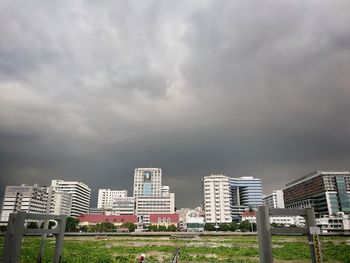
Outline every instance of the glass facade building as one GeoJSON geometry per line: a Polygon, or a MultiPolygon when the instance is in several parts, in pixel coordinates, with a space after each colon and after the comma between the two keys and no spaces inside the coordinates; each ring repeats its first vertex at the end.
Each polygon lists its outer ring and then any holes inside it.
{"type": "Polygon", "coordinates": [[[245,176],[247,177],[232,178],[231,177],[229,181],[231,193],[232,199],[231,197],[232,202],[231,207],[231,215],[233,219],[238,218],[242,212],[248,209],[256,209],[258,205],[263,205],[263,188],[262,179],[256,178],[249,176],[245,176]]]}
{"type": "Polygon", "coordinates": [[[350,214],[350,172],[345,171],[337,172],[333,171],[329,172],[323,171],[316,171],[290,183],[283,189],[285,205],[286,208],[304,208],[308,206],[313,206],[317,216],[328,215],[341,212],[350,214]]]}
{"type": "Polygon", "coordinates": [[[258,205],[263,205],[263,189],[262,180],[257,178],[251,177],[230,178],[224,175],[212,175],[206,176],[202,179],[202,184],[203,202],[202,207],[205,213],[206,223],[229,223],[233,220],[239,220],[241,213],[249,209],[256,209],[258,205]]]}

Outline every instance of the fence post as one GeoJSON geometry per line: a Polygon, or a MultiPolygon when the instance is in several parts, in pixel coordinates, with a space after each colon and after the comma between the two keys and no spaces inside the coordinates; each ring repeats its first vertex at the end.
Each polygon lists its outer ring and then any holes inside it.
{"type": "Polygon", "coordinates": [[[55,251],[53,261],[55,263],[59,263],[61,260],[62,249],[64,240],[64,236],[66,223],[66,217],[64,216],[62,216],[57,227],[59,227],[60,230],[58,234],[56,234],[56,236],[55,251]]]}
{"type": "Polygon", "coordinates": [[[260,256],[260,262],[263,263],[271,263],[273,262],[272,251],[272,244],[270,226],[269,212],[269,208],[266,206],[258,206],[257,217],[257,228],[259,244],[260,256]]]}
{"type": "MultiPolygon", "coordinates": [[[[316,221],[314,211],[314,209],[310,207],[306,207],[308,208],[305,208],[306,215],[305,219],[306,223],[306,227],[310,229],[310,227],[316,227],[316,221]]],[[[313,238],[313,237],[310,233],[307,235],[310,251],[311,255],[312,263],[317,263],[315,251],[315,246],[313,238]]]]}
{"type": "Polygon", "coordinates": [[[20,252],[22,243],[22,239],[24,232],[24,226],[26,218],[26,212],[20,211],[16,213],[18,214],[10,214],[6,234],[3,251],[3,257],[2,262],[5,263],[10,263],[19,262],[20,252]]]}

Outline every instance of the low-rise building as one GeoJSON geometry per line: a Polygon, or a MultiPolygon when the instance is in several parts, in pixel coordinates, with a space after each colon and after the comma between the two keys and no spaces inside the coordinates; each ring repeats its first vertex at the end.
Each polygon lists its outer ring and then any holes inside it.
{"type": "Polygon", "coordinates": [[[349,216],[342,213],[336,215],[326,216],[320,218],[316,218],[317,226],[320,227],[322,233],[350,233],[350,220],[349,216]]]}
{"type": "Polygon", "coordinates": [[[188,232],[203,232],[204,230],[205,223],[205,219],[204,217],[194,216],[196,217],[191,217],[187,218],[185,226],[185,230],[188,232]]]}
{"type": "Polygon", "coordinates": [[[162,226],[168,227],[172,225],[177,227],[179,223],[179,215],[175,213],[171,214],[150,214],[150,223],[151,225],[162,226]]]}
{"type": "Polygon", "coordinates": [[[182,209],[176,211],[179,215],[179,227],[180,231],[189,231],[187,232],[196,231],[204,231],[205,220],[205,216],[204,211],[200,208],[202,207],[198,207],[194,209],[186,208],[180,208],[182,209]]]}
{"type": "Polygon", "coordinates": [[[103,223],[111,223],[115,225],[116,226],[120,226],[124,223],[132,223],[136,224],[137,222],[137,216],[135,215],[91,215],[83,214],[85,215],[80,215],[78,218],[80,222],[79,221],[79,226],[89,226],[98,224],[103,223]]]}
{"type": "MultiPolygon", "coordinates": [[[[305,219],[301,216],[270,216],[270,224],[274,224],[273,223],[280,225],[284,225],[285,227],[289,227],[294,225],[300,227],[305,226],[305,219]]],[[[241,221],[245,221],[246,220],[250,222],[251,223],[256,223],[256,212],[254,211],[246,211],[242,213],[241,214],[241,221]]]]}

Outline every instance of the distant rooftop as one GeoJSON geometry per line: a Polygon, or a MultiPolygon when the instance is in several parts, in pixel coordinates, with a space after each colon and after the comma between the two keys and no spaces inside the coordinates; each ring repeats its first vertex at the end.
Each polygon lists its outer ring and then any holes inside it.
{"type": "Polygon", "coordinates": [[[349,176],[350,172],[348,171],[324,171],[316,170],[302,177],[292,181],[286,184],[286,187],[288,187],[304,180],[321,175],[334,174],[332,175],[341,174],[348,174],[349,176]]]}

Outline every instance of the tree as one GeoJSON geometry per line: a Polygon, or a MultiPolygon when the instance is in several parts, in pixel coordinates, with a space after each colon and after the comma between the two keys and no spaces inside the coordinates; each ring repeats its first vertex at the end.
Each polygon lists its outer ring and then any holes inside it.
{"type": "Polygon", "coordinates": [[[229,224],[220,224],[219,226],[219,230],[222,231],[229,231],[230,229],[230,228],[229,224]]]}
{"type": "Polygon", "coordinates": [[[158,231],[157,225],[149,225],[147,229],[148,229],[148,231],[154,232],[158,231]]]}
{"type": "Polygon", "coordinates": [[[68,232],[77,232],[77,227],[79,223],[79,219],[72,217],[67,217],[66,224],[66,226],[65,231],[68,232]]]}
{"type": "Polygon", "coordinates": [[[89,226],[81,226],[80,229],[82,232],[90,232],[89,226]]]}
{"type": "Polygon", "coordinates": [[[254,221],[252,224],[251,222],[252,231],[256,232],[257,230],[257,225],[254,221]]]}
{"type": "Polygon", "coordinates": [[[271,223],[271,227],[276,228],[279,226],[276,222],[272,222],[274,223],[271,223]]]}
{"type": "Polygon", "coordinates": [[[177,227],[174,225],[169,225],[167,229],[167,231],[169,231],[173,232],[177,231],[177,227]]]}
{"type": "Polygon", "coordinates": [[[239,226],[239,229],[243,232],[247,232],[251,231],[251,226],[249,221],[247,220],[243,221],[242,221],[239,226]]]}
{"type": "Polygon", "coordinates": [[[158,231],[166,231],[167,229],[167,227],[165,226],[159,225],[158,227],[158,231]]]}
{"type": "Polygon", "coordinates": [[[235,230],[239,229],[239,224],[237,222],[233,222],[231,223],[230,223],[229,227],[230,231],[237,231],[235,230]]]}
{"type": "Polygon", "coordinates": [[[122,228],[128,228],[129,232],[134,232],[136,228],[136,225],[130,222],[126,222],[122,224],[121,227],[122,228]]]}
{"type": "Polygon", "coordinates": [[[97,224],[97,228],[99,232],[110,232],[116,229],[116,227],[113,223],[109,222],[103,222],[99,224],[97,224]]]}
{"type": "Polygon", "coordinates": [[[204,227],[204,230],[207,231],[215,231],[216,230],[213,224],[207,223],[206,223],[204,227]]]}

